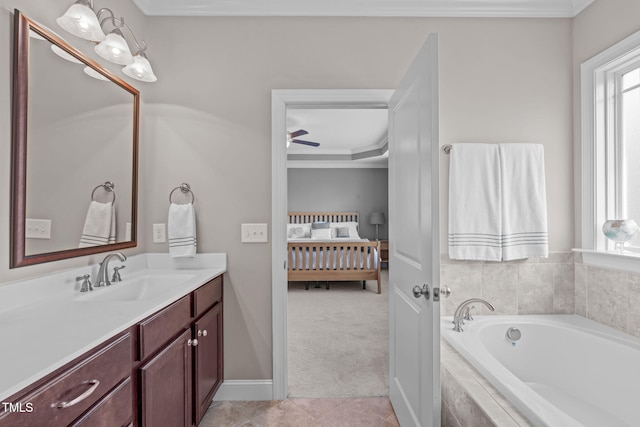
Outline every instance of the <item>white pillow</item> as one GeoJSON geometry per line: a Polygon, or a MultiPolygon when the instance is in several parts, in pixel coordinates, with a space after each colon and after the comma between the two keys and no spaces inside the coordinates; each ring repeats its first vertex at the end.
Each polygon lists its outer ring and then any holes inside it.
{"type": "Polygon", "coordinates": [[[311,238],[311,223],[306,223],[304,224],[287,224],[287,237],[296,239],[303,238],[311,238]]]}
{"type": "Polygon", "coordinates": [[[312,239],[325,240],[330,240],[332,237],[330,228],[325,228],[321,229],[311,229],[311,237],[312,239]]]}
{"type": "Polygon", "coordinates": [[[332,222],[330,225],[332,232],[332,237],[337,237],[337,228],[342,227],[347,227],[349,230],[349,238],[356,239],[360,238],[358,231],[358,222],[332,222]]]}

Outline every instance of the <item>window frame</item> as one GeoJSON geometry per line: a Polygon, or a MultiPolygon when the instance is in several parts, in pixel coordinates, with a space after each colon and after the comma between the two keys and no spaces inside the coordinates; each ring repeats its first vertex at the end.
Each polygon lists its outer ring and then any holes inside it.
{"type": "Polygon", "coordinates": [[[640,272],[640,252],[620,254],[607,249],[612,248],[600,229],[605,220],[613,216],[617,207],[616,187],[621,181],[621,170],[615,166],[620,164],[620,150],[615,150],[612,144],[607,144],[607,139],[614,138],[621,128],[621,117],[608,113],[620,106],[621,98],[610,93],[620,93],[620,87],[615,83],[620,79],[622,74],[632,68],[631,64],[640,63],[640,32],[637,32],[583,63],[581,67],[581,97],[582,199],[582,245],[578,251],[583,252],[583,262],[608,267],[640,272]],[[616,170],[615,179],[609,179],[608,171],[616,170]]]}

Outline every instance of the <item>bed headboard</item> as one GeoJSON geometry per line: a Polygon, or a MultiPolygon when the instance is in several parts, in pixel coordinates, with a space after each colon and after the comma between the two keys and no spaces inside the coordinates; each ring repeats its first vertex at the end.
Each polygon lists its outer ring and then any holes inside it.
{"type": "Polygon", "coordinates": [[[359,212],[288,212],[288,223],[293,224],[310,223],[318,221],[337,222],[356,222],[359,224],[359,212]]]}

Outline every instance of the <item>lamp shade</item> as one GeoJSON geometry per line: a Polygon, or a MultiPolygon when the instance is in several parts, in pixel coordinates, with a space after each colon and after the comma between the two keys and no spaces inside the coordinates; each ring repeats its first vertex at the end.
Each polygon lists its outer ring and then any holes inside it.
{"type": "Polygon", "coordinates": [[[97,54],[108,61],[121,65],[127,65],[132,64],[134,60],[127,43],[120,30],[116,29],[107,35],[105,39],[94,48],[97,54]]]}
{"type": "Polygon", "coordinates": [[[128,65],[123,68],[123,73],[128,76],[135,79],[145,82],[153,82],[157,81],[157,78],[153,72],[151,65],[146,56],[142,51],[133,57],[133,63],[128,65]]]}
{"type": "Polygon", "coordinates": [[[88,67],[85,67],[83,71],[89,76],[90,76],[98,80],[105,81],[110,81],[108,78],[103,75],[92,68],[87,66],[88,67]]]}
{"type": "Polygon", "coordinates": [[[385,215],[383,212],[373,212],[370,217],[369,219],[369,223],[373,225],[382,225],[386,224],[386,220],[385,215]]]}
{"type": "Polygon", "coordinates": [[[83,39],[93,41],[104,41],[105,35],[101,28],[97,17],[87,0],[79,0],[72,4],[63,16],[59,17],[56,21],[61,28],[74,35],[83,39]]]}

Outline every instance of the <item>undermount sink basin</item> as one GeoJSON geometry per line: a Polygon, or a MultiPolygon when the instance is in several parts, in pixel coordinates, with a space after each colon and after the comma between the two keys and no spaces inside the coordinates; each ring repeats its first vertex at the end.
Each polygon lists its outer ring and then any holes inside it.
{"type": "Polygon", "coordinates": [[[90,292],[83,293],[76,297],[73,301],[82,302],[132,301],[149,300],[155,298],[171,291],[184,282],[192,279],[196,275],[187,273],[168,273],[166,274],[146,274],[138,277],[126,278],[119,282],[115,282],[111,286],[95,288],[90,292]]]}

